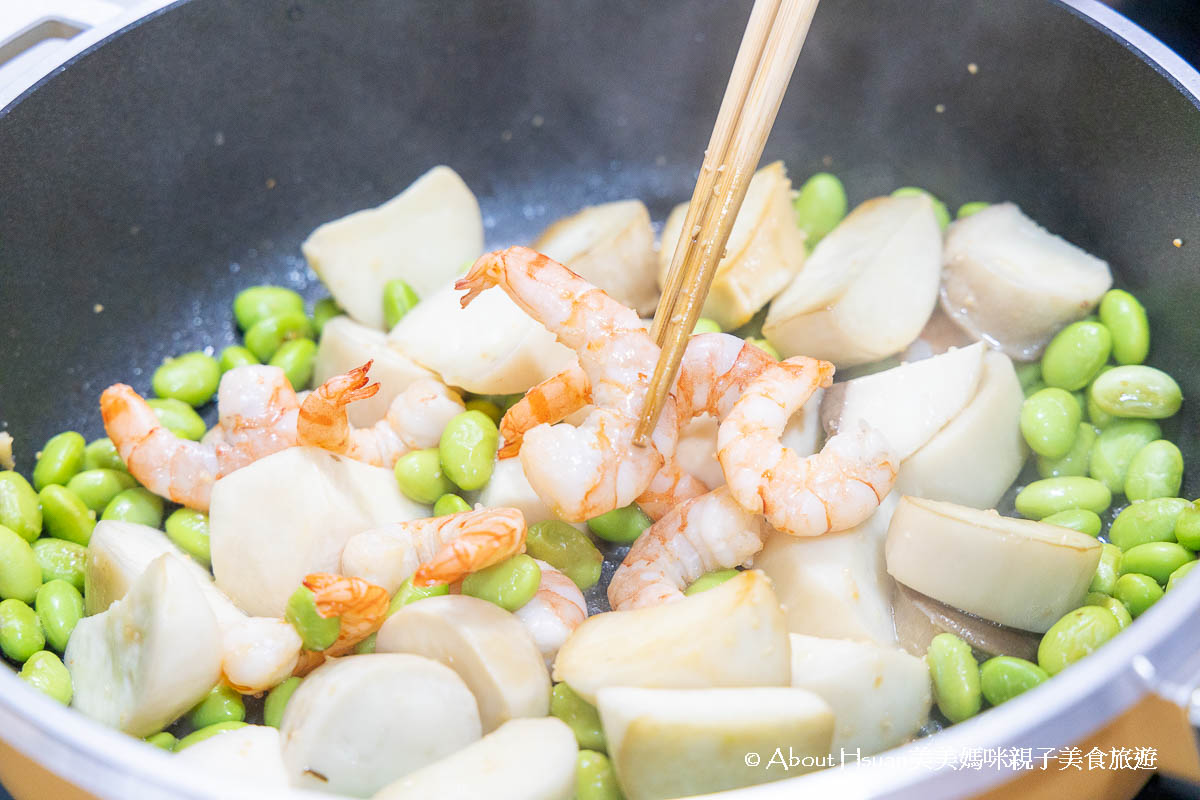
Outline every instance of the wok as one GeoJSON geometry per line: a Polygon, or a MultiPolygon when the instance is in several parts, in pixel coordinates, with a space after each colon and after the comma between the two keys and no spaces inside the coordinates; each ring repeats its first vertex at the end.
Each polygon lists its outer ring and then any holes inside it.
{"type": "MultiPolygon", "coordinates": [[[[314,298],[324,294],[299,255],[299,243],[317,224],[387,200],[434,163],[452,164],[481,198],[489,246],[530,240],[549,220],[590,203],[639,196],[658,220],[690,190],[750,4],[709,0],[566,2],[192,0],[140,22],[55,70],[0,113],[0,425],[15,435],[17,463],[27,471],[41,442],[63,429],[99,436],[98,392],[117,380],[147,391],[151,369],[166,355],[234,342],[229,302],[240,287],[281,282],[314,298]]],[[[1156,335],[1150,361],[1178,377],[1188,398],[1200,397],[1200,107],[1200,76],[1143,31],[1093,0],[831,0],[820,7],[764,158],[783,158],[795,177],[828,168],[843,177],[853,203],[907,184],[922,185],[950,202],[1011,199],[1048,228],[1111,262],[1119,281],[1148,305],[1156,335]]],[[[1062,678],[931,740],[940,748],[1058,746],[1081,739],[1153,690],[1182,703],[1200,671],[1200,638],[1190,620],[1200,608],[1200,580],[1176,590],[1120,638],[1062,678]]],[[[54,704],[0,669],[0,735],[6,747],[101,797],[208,797],[217,785],[211,776],[184,775],[165,757],[54,704]]],[[[999,771],[934,771],[914,759],[817,775],[812,796],[963,796],[1007,779],[999,771]]],[[[1200,457],[1195,402],[1168,429],[1192,464],[1200,457]]],[[[13,783],[20,758],[0,757],[0,778],[13,783]]],[[[752,789],[748,797],[785,796],[787,783],[752,789]]],[[[1192,469],[1185,490],[1200,495],[1200,471],[1192,469]]]]}

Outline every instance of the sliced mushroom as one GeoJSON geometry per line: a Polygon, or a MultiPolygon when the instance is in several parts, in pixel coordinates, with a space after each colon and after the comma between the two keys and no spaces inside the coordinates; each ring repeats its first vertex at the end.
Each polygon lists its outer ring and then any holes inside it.
{"type": "Polygon", "coordinates": [[[934,636],[946,632],[959,636],[973,648],[989,655],[1010,655],[1036,662],[1036,656],[1041,637],[1037,634],[1000,625],[954,608],[898,583],[893,607],[899,646],[914,656],[924,656],[934,636]]]}
{"type": "Polygon", "coordinates": [[[236,782],[248,788],[253,787],[267,791],[275,790],[285,794],[290,784],[282,759],[280,735],[276,728],[262,725],[247,726],[219,734],[191,745],[176,754],[175,760],[211,777],[216,777],[236,782]]]}

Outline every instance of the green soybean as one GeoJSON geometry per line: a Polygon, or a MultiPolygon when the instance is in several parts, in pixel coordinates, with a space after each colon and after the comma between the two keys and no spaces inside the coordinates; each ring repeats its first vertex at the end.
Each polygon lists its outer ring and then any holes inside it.
{"type": "Polygon", "coordinates": [[[24,477],[15,471],[0,471],[0,525],[8,528],[30,542],[36,540],[42,532],[43,518],[39,497],[37,493],[24,477]]]}
{"type": "Polygon", "coordinates": [[[969,645],[957,636],[947,633],[942,633],[933,637],[926,654],[932,680],[934,699],[939,709],[948,720],[955,723],[960,722],[978,713],[981,707],[980,670],[969,645]]]}
{"type": "Polygon", "coordinates": [[[1119,576],[1122,551],[1118,546],[1106,542],[1102,544],[1101,556],[1089,587],[1089,592],[1099,592],[1111,595],[1115,588],[1116,581],[1119,576]]]}
{"type": "Polygon", "coordinates": [[[1101,409],[1095,402],[1091,395],[1089,387],[1086,398],[1086,412],[1089,421],[1098,428],[1104,429],[1111,425],[1117,418],[1101,409]]]}
{"type": "Polygon", "coordinates": [[[797,226],[806,233],[806,243],[810,248],[835,228],[847,214],[848,205],[846,192],[840,179],[835,175],[824,171],[813,175],[802,185],[793,200],[793,209],[797,226]]]}
{"type": "Polygon", "coordinates": [[[1077,433],[1082,414],[1074,397],[1067,391],[1057,388],[1047,388],[1034,393],[1024,401],[1020,414],[1020,429],[1026,441],[1034,452],[1047,458],[1056,459],[1064,457],[1070,451],[1077,433]]]}
{"type": "Polygon", "coordinates": [[[211,399],[217,390],[220,379],[221,371],[216,359],[202,352],[191,352],[172,358],[166,359],[155,371],[152,378],[152,388],[159,397],[176,399],[195,407],[203,405],[211,399]]]}
{"type": "Polygon", "coordinates": [[[140,524],[156,528],[162,526],[163,516],[163,502],[161,498],[141,487],[125,490],[116,496],[103,511],[101,518],[105,520],[116,520],[140,524]]]}
{"type": "Polygon", "coordinates": [[[122,460],[116,447],[108,436],[91,441],[85,448],[84,461],[84,469],[98,469],[103,468],[127,471],[127,467],[122,460]]]}
{"type": "Polygon", "coordinates": [[[0,598],[12,598],[26,602],[33,602],[38,588],[42,582],[42,570],[29,543],[22,537],[7,527],[0,525],[0,598]]]}
{"type": "Polygon", "coordinates": [[[405,579],[391,599],[387,613],[389,617],[405,606],[423,599],[438,596],[445,596],[449,594],[449,586],[444,583],[436,583],[422,587],[414,586],[411,577],[405,579]]]}
{"type": "Polygon", "coordinates": [[[456,487],[443,473],[438,448],[411,451],[398,459],[394,468],[394,474],[400,489],[404,495],[418,503],[433,504],[441,496],[454,492],[456,487]]]}
{"type": "Polygon", "coordinates": [[[311,317],[311,322],[315,335],[319,337],[322,333],[326,322],[345,313],[332,297],[325,297],[315,303],[311,317]]]}
{"type": "Polygon", "coordinates": [[[1098,592],[1091,592],[1085,599],[1084,605],[1098,606],[1109,610],[1117,620],[1122,630],[1132,623],[1132,617],[1127,608],[1122,602],[1106,594],[1098,592]]]}
{"type": "Polygon", "coordinates": [[[439,443],[438,450],[443,474],[462,489],[470,491],[480,489],[486,485],[491,476],[499,443],[499,436],[496,424],[486,415],[478,411],[465,411],[451,419],[444,428],[439,443]]]}
{"type": "Polygon", "coordinates": [[[240,721],[226,721],[207,726],[195,731],[179,740],[175,746],[175,752],[181,751],[192,745],[226,732],[246,727],[247,723],[240,721]]]}
{"type": "Polygon", "coordinates": [[[1151,367],[1136,365],[1115,367],[1098,377],[1091,385],[1089,393],[1102,410],[1117,417],[1156,419],[1171,417],[1179,410],[1182,402],[1182,391],[1173,378],[1166,373],[1151,367]]]}
{"type": "Polygon", "coordinates": [[[491,602],[509,611],[515,611],[523,606],[534,596],[540,583],[541,569],[529,555],[519,554],[504,561],[469,575],[462,582],[462,594],[471,596],[491,602]]]}
{"type": "Polygon", "coordinates": [[[1096,512],[1085,509],[1068,509],[1050,515],[1042,519],[1042,522],[1068,528],[1092,536],[1098,536],[1102,528],[1102,521],[1096,512]]]}
{"type": "Polygon", "coordinates": [[[1110,541],[1125,551],[1140,544],[1158,541],[1173,541],[1176,523],[1183,511],[1192,505],[1182,498],[1159,498],[1133,503],[1121,511],[1113,521],[1109,529],[1108,536],[1110,541]]]}
{"type": "Polygon", "coordinates": [[[1061,511],[1073,509],[1086,509],[1098,514],[1106,510],[1111,503],[1111,493],[1100,481],[1084,477],[1060,477],[1039,480],[1029,484],[1018,493],[1015,500],[1016,510],[1025,517],[1039,520],[1061,511]]]}
{"type": "Polygon", "coordinates": [[[917,187],[906,186],[896,189],[891,193],[893,197],[912,196],[924,196],[929,198],[932,204],[934,213],[941,230],[945,230],[950,221],[950,215],[945,203],[927,190],[917,187]]]}
{"type": "Polygon", "coordinates": [[[245,707],[241,695],[229,685],[222,682],[213,687],[205,697],[188,712],[188,721],[195,728],[201,728],[215,724],[232,721],[242,721],[245,717],[245,707]]]}
{"type": "Polygon", "coordinates": [[[1100,368],[1106,364],[1112,349],[1112,337],[1107,327],[1097,322],[1080,321],[1070,324],[1059,332],[1046,347],[1042,360],[1042,375],[1047,385],[1073,391],[1084,388],[1095,378],[1100,368]]]}
{"type": "Polygon", "coordinates": [[[1113,597],[1123,603],[1133,618],[1137,618],[1148,609],[1163,596],[1164,590],[1154,578],[1146,575],[1131,573],[1126,573],[1119,578],[1114,589],[1113,597]]]}
{"type": "Polygon", "coordinates": [[[1113,343],[1112,352],[1114,360],[1120,365],[1132,365],[1141,364],[1148,354],[1150,345],[1150,328],[1146,310],[1136,298],[1126,291],[1115,289],[1107,292],[1101,301],[1098,312],[1100,321],[1111,331],[1113,343]]]}
{"type": "Polygon", "coordinates": [[[304,309],[304,300],[297,292],[278,286],[263,285],[246,288],[237,294],[233,304],[233,311],[239,327],[246,332],[261,320],[287,313],[302,313],[304,309]]]}
{"type": "Polygon", "coordinates": [[[684,591],[685,596],[695,595],[716,587],[738,575],[739,571],[735,569],[725,569],[707,573],[701,576],[689,585],[684,591]]]}
{"type": "Polygon", "coordinates": [[[121,470],[105,469],[87,469],[78,473],[69,480],[65,487],[75,493],[89,509],[96,513],[101,513],[110,501],[123,490],[136,486],[137,482],[129,473],[121,470]]]}
{"type": "Polygon", "coordinates": [[[565,683],[558,683],[553,687],[550,702],[550,715],[558,718],[568,725],[574,733],[579,747],[584,749],[607,752],[606,738],[597,709],[581,697],[565,683]]]}
{"type": "Polygon", "coordinates": [[[73,695],[73,686],[70,673],[56,654],[45,650],[40,650],[28,656],[19,674],[20,678],[64,705],[68,705],[73,695]]]}
{"type": "Polygon", "coordinates": [[[264,724],[271,727],[279,728],[285,710],[289,700],[301,683],[301,678],[293,676],[288,678],[270,690],[266,697],[263,708],[264,724]]]}
{"type": "Polygon", "coordinates": [[[96,514],[88,508],[76,494],[64,486],[52,484],[41,490],[39,497],[42,507],[45,530],[50,536],[87,546],[96,523],[96,514]]]}
{"type": "Polygon", "coordinates": [[[260,362],[267,363],[284,342],[294,339],[311,337],[311,326],[307,317],[301,312],[293,311],[263,318],[254,323],[247,331],[244,338],[245,345],[260,362]]]}
{"type": "Polygon", "coordinates": [[[1051,459],[1039,455],[1037,459],[1038,474],[1043,478],[1075,476],[1079,477],[1088,476],[1091,453],[1098,434],[1097,429],[1088,422],[1080,422],[1074,442],[1067,454],[1057,459],[1051,459]]]}
{"type": "Polygon", "coordinates": [[[576,764],[575,800],[623,800],[612,764],[605,754],[587,749],[578,752],[576,764]]]}
{"type": "MultiPolygon", "coordinates": [[[[42,538],[32,544],[32,553],[40,569],[42,581],[47,582],[58,579],[68,582],[78,590],[83,593],[87,552],[87,548],[74,542],[53,538],[42,538]]],[[[5,557],[0,554],[0,561],[5,557]]]]}
{"type": "Polygon", "coordinates": [[[198,441],[206,434],[207,428],[203,420],[190,405],[180,400],[172,398],[153,398],[146,401],[154,411],[161,424],[176,436],[193,441],[198,441]]]}
{"type": "Polygon", "coordinates": [[[1178,582],[1194,569],[1199,561],[1193,560],[1184,564],[1175,570],[1169,577],[1166,587],[1167,592],[1171,591],[1178,582]]]}
{"type": "Polygon", "coordinates": [[[354,653],[357,655],[362,655],[374,653],[376,649],[377,639],[377,633],[372,633],[354,646],[354,653]]]}
{"type": "Polygon", "coordinates": [[[482,398],[475,398],[465,402],[465,407],[467,411],[478,411],[491,419],[494,424],[498,425],[500,422],[504,413],[500,406],[490,400],[482,398]]]}
{"type": "Polygon", "coordinates": [[[433,505],[433,517],[439,517],[472,510],[470,504],[457,494],[447,493],[438,498],[433,505]]]}
{"type": "Polygon", "coordinates": [[[652,520],[635,504],[616,509],[588,520],[587,527],[598,537],[607,541],[623,544],[632,543],[646,529],[651,526],[652,520]]]}
{"type": "Polygon", "coordinates": [[[1033,394],[1027,390],[1036,384],[1041,383],[1041,388],[1045,388],[1045,383],[1042,379],[1040,362],[1027,362],[1015,365],[1015,370],[1020,384],[1025,395],[1033,394]]]}
{"type": "Polygon", "coordinates": [[[779,351],[765,338],[750,337],[745,339],[746,342],[755,346],[770,356],[774,360],[779,361],[782,357],[779,351]]]}
{"type": "Polygon", "coordinates": [[[526,552],[532,557],[548,563],[565,574],[583,591],[599,582],[604,557],[586,535],[570,524],[559,520],[546,520],[529,526],[526,535],[526,552]]]}
{"type": "Polygon", "coordinates": [[[314,592],[302,585],[290,596],[285,608],[285,618],[295,629],[300,636],[305,649],[313,651],[323,651],[333,644],[339,635],[341,624],[340,616],[325,617],[317,610],[314,592]]]}
{"type": "Polygon", "coordinates": [[[281,368],[294,389],[300,391],[308,387],[312,379],[317,351],[317,344],[310,338],[296,338],[281,344],[269,361],[269,365],[281,368]]]}
{"type": "Polygon", "coordinates": [[[708,333],[720,333],[721,329],[720,325],[712,319],[706,318],[699,318],[693,328],[692,335],[708,333]]]}
{"type": "Polygon", "coordinates": [[[1100,432],[1095,441],[1089,464],[1089,475],[1103,483],[1115,494],[1124,492],[1125,482],[1130,464],[1136,454],[1149,443],[1161,438],[1161,429],[1158,424],[1150,420],[1114,420],[1109,426],[1100,432]]]}
{"type": "Polygon", "coordinates": [[[385,283],[383,291],[383,307],[385,324],[387,328],[391,329],[413,308],[419,303],[419,297],[414,289],[406,282],[401,279],[393,279],[385,283]]]}
{"type": "Polygon", "coordinates": [[[209,524],[208,515],[195,509],[179,508],[166,518],[165,529],[167,537],[185,552],[207,568],[211,565],[209,524]]]}
{"type": "Polygon", "coordinates": [[[65,485],[69,479],[83,468],[86,443],[82,435],[73,431],[67,431],[56,435],[47,441],[38,455],[32,474],[34,488],[39,491],[50,484],[65,485]]]}
{"type": "Polygon", "coordinates": [[[257,365],[261,363],[249,349],[240,345],[232,345],[224,348],[219,355],[218,361],[219,369],[222,374],[232,369],[246,366],[257,365]]]}
{"type": "Polygon", "coordinates": [[[1177,543],[1171,542],[1150,542],[1134,546],[1123,553],[1120,570],[1122,575],[1132,573],[1147,575],[1153,578],[1160,584],[1165,585],[1174,571],[1179,567],[1195,559],[1194,554],[1177,543]]]}
{"type": "Polygon", "coordinates": [[[45,638],[37,614],[29,604],[18,599],[11,598],[0,601],[0,650],[7,658],[22,664],[35,653],[45,647],[45,638]]]}
{"type": "Polygon", "coordinates": [[[1177,446],[1166,440],[1157,440],[1148,444],[1138,451],[1129,463],[1124,485],[1125,494],[1131,501],[1177,496],[1181,487],[1184,464],[1182,454],[1177,446]]]}
{"type": "Polygon", "coordinates": [[[172,752],[177,745],[178,739],[172,734],[166,731],[163,731],[144,738],[145,742],[165,751],[172,752]]]}
{"type": "Polygon", "coordinates": [[[1023,395],[1026,399],[1039,392],[1047,388],[1047,386],[1044,381],[1038,379],[1022,389],[1023,395]]]}
{"type": "Polygon", "coordinates": [[[42,585],[36,592],[35,607],[46,641],[52,649],[61,653],[65,650],[69,638],[77,623],[84,615],[84,603],[82,595],[71,583],[60,579],[56,579],[42,585]]]}
{"type": "Polygon", "coordinates": [[[963,219],[973,215],[989,207],[990,203],[979,201],[973,201],[961,205],[957,211],[956,219],[963,219]]]}
{"type": "Polygon", "coordinates": [[[1117,635],[1121,629],[1120,623],[1109,610],[1096,606],[1084,606],[1070,612],[1055,622],[1043,636],[1037,652],[1038,665],[1050,676],[1054,676],[1072,664],[1090,654],[1117,635]]]}
{"type": "Polygon", "coordinates": [[[1001,655],[989,659],[980,666],[980,684],[983,697],[993,706],[997,706],[1037,686],[1049,679],[1049,675],[1039,666],[1025,659],[1001,655]]]}
{"type": "Polygon", "coordinates": [[[1177,542],[1187,548],[1194,551],[1200,551],[1200,509],[1193,503],[1185,507],[1176,519],[1174,530],[1174,537],[1177,542]]]}

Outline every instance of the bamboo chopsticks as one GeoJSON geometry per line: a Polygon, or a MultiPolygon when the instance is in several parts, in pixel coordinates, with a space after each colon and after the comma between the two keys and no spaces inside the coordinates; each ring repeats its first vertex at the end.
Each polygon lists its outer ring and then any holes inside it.
{"type": "Polygon", "coordinates": [[[661,349],[634,440],[637,445],[644,445],[659,416],[672,387],[690,335],[698,319],[738,211],[769,134],[819,0],[755,0],[702,165],[650,333],[661,349]]]}

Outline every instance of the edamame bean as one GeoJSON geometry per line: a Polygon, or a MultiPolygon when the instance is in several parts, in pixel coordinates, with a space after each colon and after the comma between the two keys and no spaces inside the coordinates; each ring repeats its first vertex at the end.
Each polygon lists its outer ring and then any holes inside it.
{"type": "Polygon", "coordinates": [[[1090,389],[1088,390],[1086,400],[1086,411],[1088,419],[1094,426],[1102,430],[1110,426],[1117,418],[1099,408],[1091,396],[1090,389]]]}
{"type": "Polygon", "coordinates": [[[703,592],[713,588],[735,577],[739,574],[739,570],[733,569],[726,569],[706,573],[690,584],[684,591],[684,596],[689,596],[703,592]]]}
{"type": "Polygon", "coordinates": [[[1118,417],[1159,419],[1173,416],[1180,408],[1182,401],[1182,392],[1178,384],[1165,372],[1147,366],[1132,365],[1113,368],[1101,375],[1092,383],[1089,393],[1101,410],[1118,417]]]}
{"type": "Polygon", "coordinates": [[[469,575],[462,582],[462,594],[471,596],[491,602],[509,611],[515,611],[523,606],[534,596],[540,583],[541,569],[529,555],[518,554],[502,562],[469,575]]]}
{"type": "Polygon", "coordinates": [[[54,651],[63,652],[75,626],[84,615],[84,603],[82,595],[71,583],[57,579],[44,584],[37,590],[35,607],[46,641],[54,651]]]}
{"type": "Polygon", "coordinates": [[[1017,374],[1019,382],[1026,397],[1033,392],[1028,391],[1029,387],[1033,386],[1039,382],[1043,385],[1039,388],[1045,388],[1045,383],[1042,378],[1040,362],[1028,362],[1015,365],[1015,370],[1017,374]]]}
{"type": "Polygon", "coordinates": [[[1092,592],[1085,599],[1084,605],[1098,606],[1107,609],[1113,614],[1122,630],[1132,623],[1132,617],[1125,605],[1118,600],[1104,593],[1092,592]]]}
{"type": "Polygon", "coordinates": [[[281,720],[289,700],[301,682],[301,678],[293,676],[288,678],[270,690],[266,697],[263,708],[264,724],[271,727],[279,728],[281,720]]]}
{"type": "Polygon", "coordinates": [[[123,490],[137,486],[137,482],[128,472],[109,469],[92,469],[79,472],[68,481],[66,487],[82,500],[85,506],[96,513],[101,513],[110,501],[123,490]]]}
{"type": "Polygon", "coordinates": [[[491,476],[498,447],[499,437],[496,424],[484,414],[478,411],[465,411],[451,419],[443,430],[438,449],[442,470],[446,477],[463,489],[470,491],[479,489],[486,485],[491,476]]]}
{"type": "Polygon", "coordinates": [[[67,431],[56,435],[47,441],[38,456],[32,475],[34,488],[39,491],[49,485],[65,485],[69,479],[83,468],[84,454],[86,443],[82,435],[73,431],[67,431]]]}
{"type": "Polygon", "coordinates": [[[1151,442],[1161,438],[1161,429],[1158,424],[1150,420],[1115,420],[1097,436],[1089,463],[1089,472],[1092,477],[1103,482],[1113,494],[1123,492],[1130,462],[1141,449],[1151,442]]]}
{"type": "Polygon", "coordinates": [[[989,659],[980,666],[980,681],[982,696],[993,706],[997,706],[1033,688],[1050,678],[1040,666],[1021,658],[1001,655],[989,659]]]}
{"type": "Polygon", "coordinates": [[[387,613],[389,617],[401,608],[414,602],[431,597],[449,595],[449,585],[441,582],[422,587],[414,586],[411,577],[404,580],[395,594],[391,599],[387,613]]]}
{"type": "Polygon", "coordinates": [[[197,561],[207,568],[211,566],[209,524],[208,515],[195,509],[179,508],[166,518],[165,531],[168,538],[197,561]]]}
{"type": "Polygon", "coordinates": [[[23,663],[35,653],[45,647],[45,638],[37,615],[31,606],[19,599],[11,598],[0,601],[0,652],[13,661],[23,663]]]}
{"type": "Polygon", "coordinates": [[[24,477],[15,471],[1,471],[0,476],[0,525],[9,528],[27,541],[31,542],[37,539],[42,532],[43,518],[42,511],[37,493],[24,477]]]}
{"type": "Polygon", "coordinates": [[[334,643],[340,631],[341,621],[340,616],[325,617],[317,610],[314,592],[302,585],[290,596],[285,608],[285,618],[295,629],[300,636],[305,649],[322,652],[334,643]]]}
{"type": "Polygon", "coordinates": [[[169,752],[173,751],[179,741],[174,735],[166,731],[162,731],[145,738],[143,741],[156,747],[169,752]]]}
{"type": "Polygon", "coordinates": [[[813,174],[802,186],[793,200],[793,209],[797,226],[806,233],[806,243],[810,249],[837,226],[847,213],[847,197],[843,184],[837,176],[826,172],[813,174]]]}
{"type": "Polygon", "coordinates": [[[1171,542],[1150,542],[1129,548],[1123,553],[1120,570],[1121,574],[1135,573],[1150,576],[1160,584],[1165,585],[1171,574],[1179,567],[1195,559],[1194,554],[1177,543],[1171,542]]]}
{"type": "Polygon", "coordinates": [[[1176,519],[1174,530],[1174,537],[1177,542],[1188,549],[1195,551],[1200,550],[1200,507],[1193,503],[1185,507],[1176,519]]]}
{"type": "Polygon", "coordinates": [[[87,549],[76,543],[54,538],[43,538],[34,542],[31,547],[34,558],[40,568],[42,581],[47,582],[58,579],[66,581],[82,593],[84,589],[84,583],[87,549]]]}
{"type": "Polygon", "coordinates": [[[117,520],[135,523],[157,528],[161,527],[163,519],[163,502],[161,498],[140,486],[122,491],[107,506],[101,516],[102,520],[117,520]]]}
{"type": "Polygon", "coordinates": [[[1112,347],[1112,338],[1108,328],[1097,322],[1080,321],[1070,324],[1059,332],[1046,347],[1042,360],[1042,377],[1049,386],[1061,388],[1072,392],[1086,387],[1096,376],[1101,367],[1107,363],[1112,347]]]}
{"type": "Polygon", "coordinates": [[[1109,540],[1124,551],[1140,544],[1158,541],[1173,541],[1176,522],[1185,509],[1191,506],[1189,502],[1180,498],[1157,498],[1157,499],[1135,502],[1121,511],[1113,521],[1108,532],[1109,540]]]}
{"type": "Polygon", "coordinates": [[[550,715],[558,718],[568,725],[574,733],[580,748],[603,752],[607,751],[606,737],[596,707],[584,700],[565,683],[558,683],[553,686],[550,702],[550,715]]]}
{"type": "Polygon", "coordinates": [[[260,362],[267,363],[283,343],[293,339],[311,337],[311,328],[308,318],[302,312],[292,311],[259,319],[246,333],[244,339],[245,345],[260,362]]]}
{"type": "Polygon", "coordinates": [[[981,707],[980,670],[969,645],[957,636],[947,633],[942,633],[933,637],[926,654],[932,680],[934,699],[939,709],[946,718],[955,723],[960,722],[978,713],[981,707]]]}
{"type": "Polygon", "coordinates": [[[635,503],[622,508],[616,509],[588,520],[587,525],[590,531],[600,538],[614,543],[627,544],[636,540],[641,533],[652,524],[652,520],[635,503]]]}
{"type": "Polygon", "coordinates": [[[33,602],[38,588],[42,582],[42,572],[30,545],[24,538],[5,526],[0,525],[0,598],[13,598],[26,602],[33,602]]]}
{"type": "Polygon", "coordinates": [[[1070,612],[1055,622],[1044,635],[1039,645],[1037,657],[1039,666],[1050,676],[1054,676],[1072,664],[1089,655],[1119,633],[1121,629],[1119,622],[1109,610],[1096,606],[1084,606],[1070,612]]]}
{"type": "Polygon", "coordinates": [[[296,292],[283,287],[264,285],[247,288],[238,293],[233,304],[233,311],[239,327],[245,332],[261,320],[286,313],[304,312],[304,299],[296,292]]]}
{"type": "Polygon", "coordinates": [[[27,658],[19,674],[22,679],[64,705],[69,705],[73,695],[73,686],[70,673],[56,654],[45,650],[39,650],[27,658]]]}
{"type": "Polygon", "coordinates": [[[219,723],[244,720],[245,716],[244,702],[240,694],[230,686],[222,682],[213,687],[207,696],[188,712],[188,721],[196,729],[219,723]]]}
{"type": "Polygon", "coordinates": [[[526,551],[531,557],[544,561],[564,573],[583,591],[599,582],[604,557],[586,535],[568,523],[558,520],[546,520],[529,526],[526,535],[526,551]]]}
{"type": "Polygon", "coordinates": [[[271,358],[268,364],[281,368],[292,386],[296,391],[300,391],[308,387],[312,379],[317,349],[317,344],[310,338],[297,338],[282,343],[271,358]]]}
{"type": "Polygon", "coordinates": [[[1102,528],[1102,522],[1097,513],[1084,509],[1068,509],[1045,517],[1040,521],[1068,528],[1092,536],[1098,536],[1102,528]]]}
{"type": "Polygon", "coordinates": [[[354,648],[355,655],[362,655],[374,653],[376,649],[377,633],[372,633],[357,644],[354,648]]]}
{"type": "Polygon", "coordinates": [[[1027,386],[1023,388],[1023,396],[1027,399],[1037,393],[1047,388],[1047,384],[1039,378],[1039,379],[1031,383],[1027,386]]]}
{"type": "Polygon", "coordinates": [[[401,279],[391,279],[384,285],[383,294],[383,304],[385,324],[389,330],[393,327],[414,307],[419,303],[419,297],[413,288],[406,282],[401,279]]]}
{"type": "Polygon", "coordinates": [[[190,405],[174,398],[151,398],[146,403],[153,409],[160,423],[169,431],[179,437],[193,441],[198,441],[206,434],[207,428],[203,420],[190,405]]]}
{"type": "Polygon", "coordinates": [[[979,212],[990,206],[990,203],[979,201],[974,201],[966,203],[959,207],[956,216],[957,219],[963,219],[979,212]]]}
{"type": "Polygon", "coordinates": [[[322,333],[326,322],[345,313],[332,297],[325,297],[315,303],[311,317],[311,322],[315,335],[319,337],[322,333]]]}
{"type": "Polygon", "coordinates": [[[574,800],[622,800],[622,796],[619,788],[614,770],[608,757],[602,753],[587,749],[579,751],[577,758],[575,791],[574,800]]]}
{"type": "Polygon", "coordinates": [[[1077,434],[1082,415],[1078,404],[1070,392],[1057,388],[1045,388],[1024,400],[1020,414],[1020,429],[1026,441],[1035,453],[1053,459],[1063,458],[1069,452],[1077,434]]]}
{"type": "Polygon", "coordinates": [[[911,196],[925,196],[929,198],[932,203],[935,216],[941,229],[944,231],[949,224],[950,220],[949,212],[944,202],[943,202],[927,190],[917,187],[906,186],[895,190],[890,194],[894,197],[911,196]]]}
{"type": "Polygon", "coordinates": [[[1194,559],[1184,564],[1175,570],[1169,577],[1166,587],[1167,592],[1171,591],[1177,583],[1185,577],[1192,571],[1199,562],[1194,559]]]}
{"type": "Polygon", "coordinates": [[[247,723],[240,721],[226,721],[207,726],[195,731],[179,740],[175,746],[175,752],[179,752],[192,745],[226,732],[246,727],[247,723]]]}
{"type": "Polygon", "coordinates": [[[218,363],[220,371],[223,374],[229,370],[245,366],[257,365],[261,363],[248,348],[238,345],[232,345],[224,348],[219,355],[218,363]]]}
{"type": "Polygon", "coordinates": [[[1090,592],[1099,592],[1111,595],[1115,587],[1116,581],[1120,573],[1120,564],[1122,556],[1122,550],[1117,546],[1106,542],[1102,544],[1101,556],[1089,587],[1090,592]]]}
{"type": "Polygon", "coordinates": [[[1141,364],[1145,359],[1149,351],[1150,341],[1150,327],[1145,309],[1135,297],[1126,291],[1114,289],[1106,293],[1099,306],[1099,319],[1111,332],[1113,341],[1112,356],[1117,363],[1123,365],[1132,365],[1141,364]]]}
{"type": "Polygon", "coordinates": [[[1081,477],[1088,475],[1092,448],[1097,438],[1097,429],[1087,422],[1079,422],[1074,442],[1067,454],[1057,459],[1051,459],[1038,455],[1037,460],[1038,474],[1044,478],[1076,476],[1081,477]]]}
{"type": "Polygon", "coordinates": [[[1125,495],[1132,501],[1177,496],[1182,485],[1183,457],[1178,447],[1168,440],[1156,440],[1142,447],[1129,463],[1124,486],[1125,495]]]}
{"type": "Polygon", "coordinates": [[[745,341],[757,347],[761,350],[769,355],[774,360],[779,361],[782,357],[779,351],[769,341],[764,338],[750,337],[745,339],[745,341]]]}
{"type": "Polygon", "coordinates": [[[1137,618],[1148,609],[1163,596],[1164,590],[1155,579],[1149,576],[1133,573],[1127,573],[1118,578],[1113,596],[1125,605],[1133,618],[1137,618]]]}
{"type": "Polygon", "coordinates": [[[221,373],[220,367],[215,359],[205,353],[197,351],[166,359],[154,372],[152,380],[152,388],[159,397],[176,399],[195,407],[203,405],[209,401],[217,391],[221,373]]]}
{"type": "MultiPolygon", "coordinates": [[[[53,484],[42,489],[38,496],[42,506],[45,531],[51,536],[69,541],[85,546],[89,543],[91,535],[96,523],[96,514],[88,508],[80,498],[64,486],[53,484]]],[[[129,489],[122,493],[137,490],[129,489]]]]}
{"type": "Polygon", "coordinates": [[[120,456],[115,445],[107,436],[92,441],[85,446],[84,463],[84,469],[98,469],[103,468],[127,471],[127,468],[120,456]]]}
{"type": "Polygon", "coordinates": [[[692,335],[708,333],[717,333],[721,332],[720,325],[712,319],[706,318],[699,318],[693,328],[692,335]]]}
{"type": "Polygon", "coordinates": [[[456,487],[443,473],[438,448],[411,451],[398,459],[394,468],[394,474],[400,489],[409,499],[419,503],[432,504],[443,495],[454,492],[456,487]]]}
{"type": "Polygon", "coordinates": [[[443,495],[437,499],[433,506],[433,517],[439,517],[459,513],[471,510],[471,506],[463,498],[456,494],[450,493],[443,495]]]}
{"type": "Polygon", "coordinates": [[[1085,477],[1060,477],[1039,480],[1028,485],[1019,492],[1015,500],[1017,511],[1026,517],[1039,520],[1061,511],[1080,508],[1092,511],[1098,514],[1106,510],[1111,503],[1111,493],[1101,482],[1085,477]]]}
{"type": "Polygon", "coordinates": [[[489,400],[482,398],[475,398],[465,402],[465,409],[468,411],[477,411],[486,415],[493,423],[498,425],[503,415],[502,409],[495,403],[489,400]]]}

